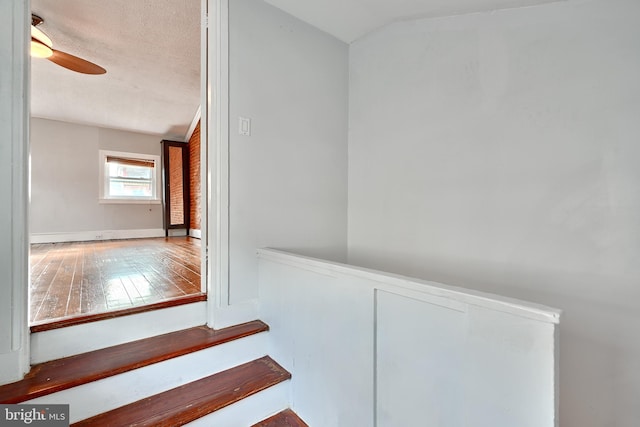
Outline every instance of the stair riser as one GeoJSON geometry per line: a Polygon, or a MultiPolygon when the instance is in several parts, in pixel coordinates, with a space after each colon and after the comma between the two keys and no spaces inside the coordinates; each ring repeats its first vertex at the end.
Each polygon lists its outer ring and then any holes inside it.
{"type": "Polygon", "coordinates": [[[250,426],[268,417],[285,409],[290,406],[290,381],[288,380],[253,395],[245,398],[240,401],[219,410],[206,416],[187,424],[188,427],[209,427],[213,426],[236,427],[245,427],[250,426]]]}
{"type": "Polygon", "coordinates": [[[36,364],[108,347],[132,341],[206,324],[206,301],[185,305],[104,320],[31,334],[31,363],[36,364]]]}
{"type": "Polygon", "coordinates": [[[141,368],[128,372],[31,400],[27,403],[71,403],[70,416],[72,423],[116,408],[204,377],[230,368],[260,357],[267,353],[267,332],[261,333],[141,368]]]}

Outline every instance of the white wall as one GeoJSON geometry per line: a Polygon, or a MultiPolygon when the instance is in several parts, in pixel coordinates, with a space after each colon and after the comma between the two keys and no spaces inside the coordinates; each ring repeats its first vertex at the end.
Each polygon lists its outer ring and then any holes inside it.
{"type": "Polygon", "coordinates": [[[257,297],[257,272],[256,247],[272,246],[331,259],[344,259],[346,255],[346,217],[347,139],[348,49],[347,45],[259,0],[234,0],[230,2],[229,85],[230,109],[230,301],[234,303],[257,297]],[[238,133],[238,116],[251,118],[251,136],[243,136],[238,133]]]}
{"type": "Polygon", "coordinates": [[[640,2],[631,0],[587,1],[577,0],[527,8],[438,19],[398,23],[354,42],[350,50],[349,216],[349,262],[436,281],[481,289],[551,305],[565,310],[560,337],[561,354],[560,417],[562,427],[636,426],[640,417],[640,339],[640,129],[640,2]]]}
{"type": "Polygon", "coordinates": [[[99,150],[108,150],[161,155],[161,137],[157,136],[69,123],[38,118],[32,118],[31,123],[31,232],[35,234],[62,233],[109,230],[142,230],[163,228],[161,204],[99,204],[99,150]]]}

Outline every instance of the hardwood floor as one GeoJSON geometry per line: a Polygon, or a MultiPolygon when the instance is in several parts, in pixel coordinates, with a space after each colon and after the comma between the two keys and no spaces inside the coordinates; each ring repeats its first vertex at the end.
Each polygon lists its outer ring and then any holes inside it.
{"type": "Polygon", "coordinates": [[[201,293],[200,274],[200,240],[186,237],[38,244],[31,245],[31,255],[30,320],[32,324],[40,324],[63,318],[106,312],[151,304],[175,298],[201,293]]]}

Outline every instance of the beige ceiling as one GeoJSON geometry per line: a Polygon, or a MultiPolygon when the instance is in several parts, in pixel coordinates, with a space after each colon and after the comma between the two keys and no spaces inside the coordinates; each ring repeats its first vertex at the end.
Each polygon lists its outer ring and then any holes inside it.
{"type": "Polygon", "coordinates": [[[97,63],[108,71],[103,75],[86,75],[70,71],[44,59],[32,59],[31,98],[32,116],[159,135],[165,138],[183,140],[198,110],[200,99],[200,0],[31,0],[32,11],[46,20],[39,28],[51,38],[55,48],[97,63]]]}

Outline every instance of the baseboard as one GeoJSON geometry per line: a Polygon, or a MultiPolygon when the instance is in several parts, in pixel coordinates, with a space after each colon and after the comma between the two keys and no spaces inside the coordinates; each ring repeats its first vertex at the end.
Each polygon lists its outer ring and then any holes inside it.
{"type": "Polygon", "coordinates": [[[31,233],[30,243],[56,243],[63,242],[86,241],[121,239],[150,238],[155,237],[165,237],[165,230],[161,228],[158,229],[142,229],[120,230],[105,230],[91,231],[69,232],[35,233],[31,233]]]}
{"type": "Polygon", "coordinates": [[[190,229],[189,232],[189,236],[194,238],[201,239],[202,231],[199,229],[190,229]]]}

